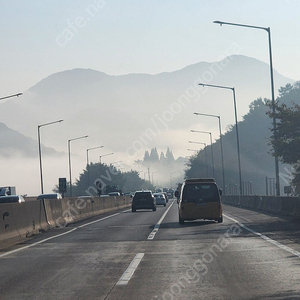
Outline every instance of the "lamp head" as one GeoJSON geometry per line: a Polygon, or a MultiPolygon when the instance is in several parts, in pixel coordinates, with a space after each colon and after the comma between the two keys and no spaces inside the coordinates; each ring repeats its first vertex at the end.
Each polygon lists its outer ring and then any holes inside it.
{"type": "Polygon", "coordinates": [[[219,21],[213,21],[213,23],[218,24],[221,26],[222,26],[223,22],[219,21]]]}

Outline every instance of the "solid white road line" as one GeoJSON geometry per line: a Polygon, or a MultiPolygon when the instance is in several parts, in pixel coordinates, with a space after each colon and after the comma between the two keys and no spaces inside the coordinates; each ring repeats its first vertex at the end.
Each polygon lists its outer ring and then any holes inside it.
{"type": "Polygon", "coordinates": [[[141,261],[144,256],[145,253],[138,253],[131,262],[130,264],[123,274],[120,278],[118,282],[117,281],[117,285],[127,285],[134,273],[141,261]]]}
{"type": "Polygon", "coordinates": [[[260,233],[253,230],[242,223],[241,223],[233,218],[230,217],[224,214],[223,214],[225,217],[231,220],[236,223],[241,227],[250,232],[258,236],[268,242],[278,247],[279,248],[284,250],[300,258],[300,252],[297,251],[276,241],[260,233]]]}
{"type": "Polygon", "coordinates": [[[162,216],[158,222],[155,226],[153,230],[148,237],[147,240],[153,240],[155,236],[159,229],[160,225],[165,217],[172,206],[174,204],[175,200],[173,200],[173,202],[171,204],[162,216]]]}
{"type": "MultiPolygon", "coordinates": [[[[61,236],[66,235],[78,229],[107,219],[118,215],[121,214],[121,213],[115,213],[115,214],[99,219],[82,225],[74,228],[72,230],[56,235],[34,243],[21,248],[16,249],[11,251],[5,252],[7,253],[0,254],[0,258],[4,257],[9,255],[23,250],[29,248],[33,247],[37,245],[45,242],[56,238],[61,236]]],[[[122,213],[124,212],[129,211],[127,210],[123,211],[122,212],[122,213]]]]}

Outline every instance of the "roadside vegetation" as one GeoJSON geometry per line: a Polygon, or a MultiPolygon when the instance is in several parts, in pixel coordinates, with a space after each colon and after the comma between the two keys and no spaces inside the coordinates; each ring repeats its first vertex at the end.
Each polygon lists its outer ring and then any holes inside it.
{"type": "MultiPolygon", "coordinates": [[[[271,100],[258,98],[249,105],[249,111],[238,124],[239,128],[241,161],[242,169],[242,179],[244,183],[252,183],[253,194],[266,194],[265,187],[266,178],[271,178],[275,176],[275,171],[274,154],[278,156],[281,162],[280,170],[283,175],[288,171],[293,175],[288,177],[289,182],[285,182],[284,185],[291,184],[299,195],[300,189],[300,95],[300,81],[293,84],[289,84],[279,89],[279,96],[276,100],[277,142],[274,138],[274,132],[272,128],[272,121],[273,115],[271,111],[271,100]]],[[[238,184],[238,171],[236,141],[236,126],[232,125],[229,129],[223,136],[224,164],[226,183],[227,188],[233,187],[238,184]]],[[[212,173],[211,158],[210,154],[211,152],[210,146],[208,146],[189,158],[185,172],[185,178],[207,177],[206,166],[208,164],[208,177],[212,173]],[[206,164],[205,151],[208,163],[206,164]]],[[[222,182],[222,176],[220,148],[220,138],[213,145],[215,157],[215,177],[220,186],[222,182]]]]}

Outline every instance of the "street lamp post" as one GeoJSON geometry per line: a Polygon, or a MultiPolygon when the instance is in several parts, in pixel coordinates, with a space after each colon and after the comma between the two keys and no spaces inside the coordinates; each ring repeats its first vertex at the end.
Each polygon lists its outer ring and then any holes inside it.
{"type": "Polygon", "coordinates": [[[71,166],[71,158],[70,143],[72,141],[81,139],[86,138],[89,136],[87,135],[85,136],[83,136],[71,139],[68,140],[68,147],[69,163],[69,168],[70,184],[70,195],[72,198],[72,181],[71,166]]]}
{"type": "Polygon", "coordinates": [[[206,175],[208,178],[208,163],[207,156],[206,147],[206,143],[199,142],[189,141],[189,143],[201,144],[204,145],[205,160],[206,164],[206,175]]]}
{"type": "Polygon", "coordinates": [[[153,171],[152,173],[151,171],[152,179],[152,184],[154,187],[154,183],[153,174],[159,172],[157,171],[153,171]]]}
{"type": "Polygon", "coordinates": [[[211,149],[212,165],[212,172],[213,178],[215,177],[214,174],[214,163],[213,148],[212,138],[212,134],[211,132],[201,131],[195,130],[191,130],[191,132],[195,132],[200,133],[210,134],[211,149]]]}
{"type": "Polygon", "coordinates": [[[100,162],[101,165],[101,158],[105,156],[112,155],[115,153],[109,153],[107,154],[106,154],[99,156],[100,162]]]}
{"type": "Polygon", "coordinates": [[[193,113],[196,115],[200,115],[205,116],[214,117],[218,118],[219,126],[220,143],[221,154],[222,168],[223,187],[223,191],[225,194],[225,179],[224,164],[224,160],[223,147],[222,138],[221,123],[220,116],[216,115],[207,114],[199,113],[193,113]]]}
{"type": "Polygon", "coordinates": [[[89,161],[88,152],[91,150],[102,148],[103,148],[103,146],[100,146],[96,147],[90,148],[86,150],[87,152],[87,169],[88,183],[88,187],[89,185],[89,180],[90,182],[89,178],[89,174],[90,170],[88,169],[90,169],[89,165],[89,161]]]}
{"type": "Polygon", "coordinates": [[[172,174],[177,173],[177,171],[173,172],[171,172],[170,175],[170,184],[171,184],[170,188],[172,189],[172,174]]]}
{"type": "Polygon", "coordinates": [[[40,128],[44,126],[53,124],[62,122],[64,120],[57,120],[59,121],[55,121],[39,125],[38,126],[38,140],[39,156],[40,172],[41,189],[41,194],[45,193],[44,192],[43,184],[43,180],[42,163],[41,146],[40,129],[40,128]]]}
{"type": "Polygon", "coordinates": [[[13,97],[19,97],[20,95],[24,95],[22,93],[18,93],[16,94],[3,97],[0,98],[0,100],[2,100],[13,97]]]}
{"type": "MultiPolygon", "coordinates": [[[[243,24],[233,23],[219,21],[215,21],[212,23],[220,24],[221,27],[224,23],[224,25],[228,25],[258,29],[267,31],[268,35],[269,50],[270,70],[271,90],[272,102],[273,122],[274,138],[276,141],[277,137],[277,130],[275,112],[276,112],[275,105],[274,81],[273,70],[272,54],[271,41],[271,32],[270,27],[264,27],[248,25],[243,24]]],[[[280,197],[280,192],[279,171],[279,161],[277,155],[275,155],[275,166],[276,186],[276,195],[280,197]]]]}
{"type": "Polygon", "coordinates": [[[236,102],[235,89],[234,87],[230,87],[214,85],[200,83],[198,84],[204,87],[204,86],[213,87],[217,88],[228,89],[232,90],[233,94],[234,107],[235,119],[236,131],[237,149],[238,160],[239,178],[239,185],[240,197],[242,194],[242,180],[241,169],[240,152],[239,133],[238,129],[237,110],[236,102]]]}

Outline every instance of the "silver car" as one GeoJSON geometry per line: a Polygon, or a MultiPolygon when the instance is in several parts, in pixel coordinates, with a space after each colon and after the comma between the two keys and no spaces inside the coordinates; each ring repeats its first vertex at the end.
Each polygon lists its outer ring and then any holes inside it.
{"type": "Polygon", "coordinates": [[[156,201],[156,205],[161,205],[166,206],[166,199],[164,194],[162,193],[155,193],[153,194],[154,196],[156,201]]]}
{"type": "Polygon", "coordinates": [[[37,200],[44,199],[62,199],[62,197],[60,193],[52,193],[48,194],[42,194],[37,197],[37,200]]]}

